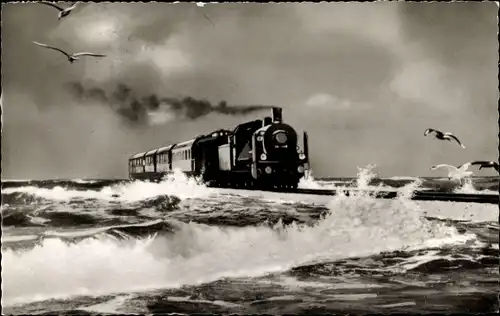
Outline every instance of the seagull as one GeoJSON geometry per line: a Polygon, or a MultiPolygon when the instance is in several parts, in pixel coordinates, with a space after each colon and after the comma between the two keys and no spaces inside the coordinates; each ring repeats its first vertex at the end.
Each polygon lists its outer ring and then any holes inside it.
{"type": "Polygon", "coordinates": [[[72,12],[71,11],[75,9],[77,5],[77,2],[74,2],[71,6],[66,8],[62,8],[57,5],[54,3],[47,1],[42,1],[39,3],[43,4],[48,5],[55,8],[59,10],[58,18],[59,20],[68,15],[72,12]]]}
{"type": "Polygon", "coordinates": [[[448,178],[451,179],[455,179],[460,180],[464,178],[464,177],[468,177],[472,176],[473,172],[472,171],[468,171],[466,170],[470,167],[472,163],[468,162],[458,167],[458,168],[454,166],[446,164],[442,164],[436,165],[431,167],[430,170],[434,170],[442,168],[444,168],[448,170],[448,178]]]}
{"type": "Polygon", "coordinates": [[[479,168],[480,171],[483,168],[493,168],[498,172],[500,173],[499,163],[492,161],[475,161],[470,164],[472,165],[480,165],[479,168]]]}
{"type": "Polygon", "coordinates": [[[205,14],[202,15],[215,27],[215,23],[205,14]]]}
{"type": "Polygon", "coordinates": [[[83,52],[71,54],[71,55],[62,50],[58,48],[54,47],[48,45],[33,41],[33,43],[42,47],[43,47],[55,50],[60,52],[67,56],[68,59],[70,63],[72,63],[80,58],[77,57],[82,56],[87,56],[100,57],[104,57],[107,55],[87,52],[83,52]]]}
{"type": "Polygon", "coordinates": [[[430,133],[435,132],[436,135],[435,136],[436,138],[442,140],[446,140],[451,141],[452,139],[456,141],[461,147],[465,149],[466,148],[459,140],[456,136],[449,132],[444,133],[440,131],[430,128],[429,128],[425,131],[424,136],[426,136],[430,133]]]}

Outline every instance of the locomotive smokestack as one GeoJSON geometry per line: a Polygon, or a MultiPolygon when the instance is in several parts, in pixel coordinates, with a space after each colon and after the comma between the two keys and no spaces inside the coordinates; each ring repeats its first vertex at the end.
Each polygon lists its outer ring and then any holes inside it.
{"type": "Polygon", "coordinates": [[[272,121],[276,123],[281,123],[282,121],[282,108],[278,107],[273,107],[272,110],[272,121]]]}

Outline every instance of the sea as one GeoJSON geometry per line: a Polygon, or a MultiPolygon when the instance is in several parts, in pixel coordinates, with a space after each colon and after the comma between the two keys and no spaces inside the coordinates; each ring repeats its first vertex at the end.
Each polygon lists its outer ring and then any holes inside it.
{"type": "Polygon", "coordinates": [[[499,177],[473,178],[463,184],[451,184],[447,179],[408,177],[379,178],[368,166],[351,179],[316,179],[312,176],[301,180],[300,187],[309,189],[357,187],[361,189],[398,191],[396,199],[375,199],[368,191],[360,190],[356,194],[328,196],[208,188],[198,181],[177,172],[158,183],[143,181],[113,180],[2,180],[2,314],[128,314],[132,313],[193,314],[291,314],[334,313],[340,314],[395,313],[481,313],[499,312],[499,205],[456,202],[414,201],[410,196],[417,190],[453,191],[477,194],[498,194],[499,177]]]}

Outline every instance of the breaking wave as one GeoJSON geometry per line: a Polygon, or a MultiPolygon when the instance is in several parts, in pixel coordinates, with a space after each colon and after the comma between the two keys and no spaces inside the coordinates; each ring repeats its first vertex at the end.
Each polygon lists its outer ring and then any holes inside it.
{"type": "MultiPolygon", "coordinates": [[[[31,230],[3,235],[3,305],[8,306],[52,299],[137,292],[197,285],[228,278],[257,278],[279,273],[291,274],[355,262],[363,262],[365,271],[379,267],[370,268],[366,258],[400,256],[394,263],[385,265],[385,269],[394,273],[461,264],[473,265],[478,259],[492,265],[492,257],[498,250],[498,226],[493,226],[491,234],[478,231],[472,226],[462,227],[459,220],[451,223],[431,214],[432,210],[409,199],[414,192],[422,187],[424,180],[418,179],[398,188],[399,198],[392,200],[378,200],[363,190],[346,196],[341,193],[330,199],[324,208],[302,202],[269,201],[225,193],[219,189],[208,188],[179,172],[159,183],[136,181],[105,186],[97,190],[80,190],[58,186],[47,188],[32,186],[6,188],[2,194],[10,204],[2,206],[3,221],[12,226],[26,226],[31,230]],[[480,253],[473,258],[455,258],[450,255],[456,247],[470,247],[474,249],[490,249],[496,245],[496,250],[488,250],[487,259],[480,253]],[[317,216],[306,214],[311,220],[301,220],[305,208],[315,209],[317,216]],[[233,224],[221,225],[223,217],[231,217],[233,224]],[[131,222],[113,221],[113,217],[131,218],[131,222]],[[198,217],[208,223],[215,217],[213,226],[197,221],[198,217]],[[33,217],[38,218],[39,229],[33,227],[33,217]],[[244,221],[254,217],[255,221],[244,221]]],[[[385,191],[384,184],[373,185],[376,175],[370,167],[359,170],[358,178],[347,185],[385,191]]],[[[442,207],[437,207],[433,213],[443,213],[442,207]]],[[[469,216],[467,207],[462,215],[469,216]]]]}
{"type": "Polygon", "coordinates": [[[264,224],[247,227],[222,227],[170,220],[137,225],[103,227],[97,229],[77,230],[62,232],[49,231],[37,236],[31,236],[31,240],[36,242],[33,246],[21,249],[7,248],[3,253],[4,305],[79,295],[100,295],[119,292],[131,292],[198,284],[225,278],[257,276],[286,271],[302,265],[334,261],[352,257],[363,257],[386,252],[411,250],[461,244],[475,240],[475,235],[460,233],[453,227],[423,218],[414,210],[415,205],[403,196],[389,204],[378,201],[368,196],[361,195],[354,197],[338,196],[328,204],[329,212],[313,225],[292,223],[287,226],[280,222],[270,227],[264,224]]]}

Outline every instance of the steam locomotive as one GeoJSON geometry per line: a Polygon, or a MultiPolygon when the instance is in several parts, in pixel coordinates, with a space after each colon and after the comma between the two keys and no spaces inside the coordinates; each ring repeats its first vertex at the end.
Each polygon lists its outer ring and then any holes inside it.
{"type": "Polygon", "coordinates": [[[206,135],[200,135],[190,140],[144,152],[138,153],[129,158],[129,179],[150,180],[159,180],[167,174],[179,169],[189,176],[201,177],[205,184],[213,187],[267,189],[273,188],[290,189],[297,188],[299,181],[309,169],[308,142],[307,132],[303,132],[303,145],[300,149],[297,132],[289,125],[282,121],[282,108],[274,107],[272,111],[272,116],[240,124],[231,130],[221,129],[206,135]]]}

